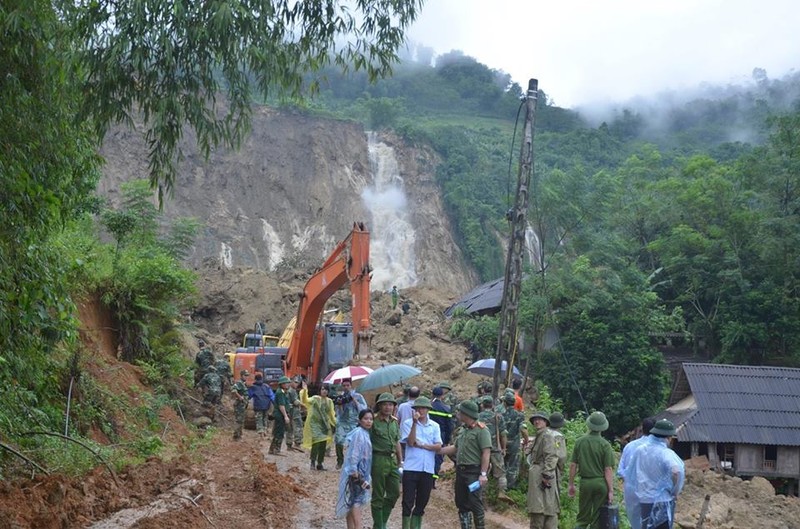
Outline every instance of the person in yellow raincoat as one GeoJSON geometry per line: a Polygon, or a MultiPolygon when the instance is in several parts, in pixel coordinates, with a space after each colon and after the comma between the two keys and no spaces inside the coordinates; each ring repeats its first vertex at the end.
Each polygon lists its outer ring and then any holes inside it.
{"type": "Polygon", "coordinates": [[[310,449],[311,469],[325,470],[323,463],[327,444],[332,441],[336,423],[333,401],[328,397],[329,389],[327,385],[323,385],[320,389],[320,394],[309,397],[307,384],[303,381],[300,393],[300,402],[306,407],[307,413],[303,431],[303,448],[310,449]]]}

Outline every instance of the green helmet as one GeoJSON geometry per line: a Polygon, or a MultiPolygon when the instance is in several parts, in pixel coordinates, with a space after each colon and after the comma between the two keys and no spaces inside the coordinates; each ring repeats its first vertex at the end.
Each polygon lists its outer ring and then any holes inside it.
{"type": "Polygon", "coordinates": [[[391,393],[386,392],[379,395],[378,399],[376,403],[377,404],[381,404],[385,402],[389,402],[396,405],[396,401],[391,393]]]}

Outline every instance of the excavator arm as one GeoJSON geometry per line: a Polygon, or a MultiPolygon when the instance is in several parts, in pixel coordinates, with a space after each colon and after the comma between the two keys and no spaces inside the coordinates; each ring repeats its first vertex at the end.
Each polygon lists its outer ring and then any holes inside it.
{"type": "Polygon", "coordinates": [[[372,332],[370,321],[370,294],[369,233],[363,223],[354,223],[354,227],[346,239],[340,242],[322,265],[307,282],[302,292],[294,329],[285,362],[285,371],[288,376],[302,375],[312,382],[317,382],[321,379],[322,351],[315,351],[315,340],[317,325],[326,303],[333,294],[349,282],[352,299],[352,318],[355,355],[368,356],[372,332]]]}

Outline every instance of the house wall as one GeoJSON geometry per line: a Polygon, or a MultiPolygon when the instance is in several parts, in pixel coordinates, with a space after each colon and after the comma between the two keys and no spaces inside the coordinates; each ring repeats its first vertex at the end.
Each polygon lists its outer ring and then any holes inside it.
{"type": "Polygon", "coordinates": [[[778,447],[777,454],[777,469],[780,474],[789,476],[800,477],[800,447],[778,447]]]}
{"type": "Polygon", "coordinates": [[[758,475],[766,477],[800,477],[800,447],[777,447],[777,458],[773,469],[764,465],[764,445],[736,444],[734,470],[736,474],[753,475],[758,475]]]}

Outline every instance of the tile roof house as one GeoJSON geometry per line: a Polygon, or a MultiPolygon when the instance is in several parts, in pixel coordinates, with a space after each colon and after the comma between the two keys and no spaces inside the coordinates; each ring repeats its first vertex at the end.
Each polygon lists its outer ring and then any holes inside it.
{"type": "Polygon", "coordinates": [[[706,454],[712,467],[742,476],[762,476],[770,479],[785,478],[794,484],[789,488],[796,494],[800,476],[800,369],[762,366],[742,366],[718,364],[684,363],[675,380],[667,410],[657,415],[655,419],[668,418],[675,424],[677,431],[676,452],[685,458],[706,454]]]}

